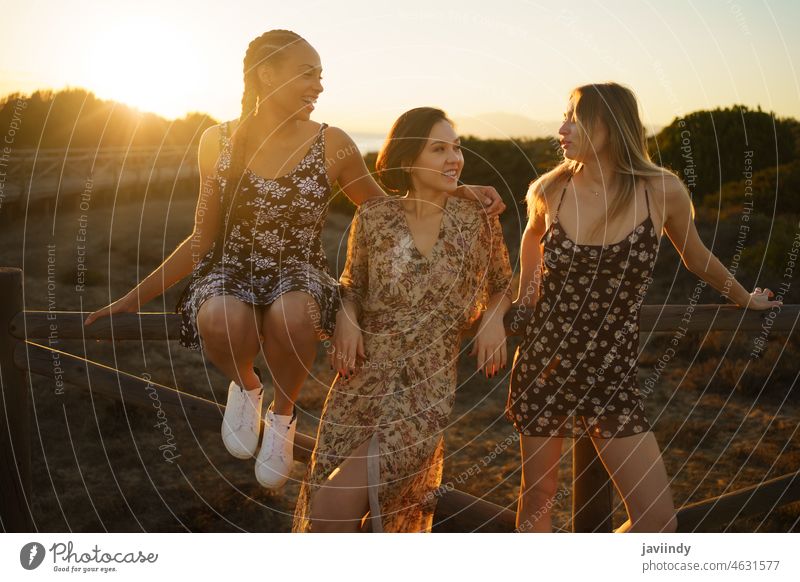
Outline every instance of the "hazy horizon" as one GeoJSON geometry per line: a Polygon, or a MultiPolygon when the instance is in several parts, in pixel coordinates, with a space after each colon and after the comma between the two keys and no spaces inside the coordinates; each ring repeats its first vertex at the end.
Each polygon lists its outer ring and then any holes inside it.
{"type": "MultiPolygon", "coordinates": [[[[459,134],[465,136],[469,135],[484,139],[546,139],[556,136],[561,121],[542,121],[505,112],[492,112],[471,116],[462,117],[457,115],[451,115],[459,134]]],[[[384,132],[343,127],[351,136],[363,152],[378,152],[389,130],[388,126],[384,132]]],[[[52,92],[56,95],[61,91],[70,91],[74,90],[85,91],[98,97],[90,88],[72,86],[58,89],[47,87],[28,92],[16,91],[0,95],[0,100],[5,100],[17,93],[27,98],[38,92],[52,92]]],[[[173,121],[182,117],[167,117],[153,111],[144,110],[129,103],[108,99],[115,103],[129,107],[143,114],[155,114],[169,121],[173,121]]],[[[648,136],[657,133],[665,125],[648,126],[648,136]]],[[[186,114],[211,115],[206,111],[191,111],[186,114]]],[[[228,120],[215,118],[220,122],[228,120]]]]}

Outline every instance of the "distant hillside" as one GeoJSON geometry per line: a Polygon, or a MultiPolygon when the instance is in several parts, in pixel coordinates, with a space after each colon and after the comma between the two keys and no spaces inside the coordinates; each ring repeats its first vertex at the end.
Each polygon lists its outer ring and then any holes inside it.
{"type": "Polygon", "coordinates": [[[540,121],[521,115],[504,112],[495,112],[471,116],[454,115],[454,120],[460,134],[467,135],[478,135],[484,138],[493,139],[510,139],[523,138],[527,139],[548,138],[557,135],[561,121],[540,121]]]}

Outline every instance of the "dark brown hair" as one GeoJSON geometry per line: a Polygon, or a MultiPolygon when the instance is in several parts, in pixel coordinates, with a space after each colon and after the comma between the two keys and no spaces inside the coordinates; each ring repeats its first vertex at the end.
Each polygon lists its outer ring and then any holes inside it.
{"type": "MultiPolygon", "coordinates": [[[[260,88],[257,73],[258,66],[262,64],[279,65],[286,55],[285,49],[306,42],[300,35],[288,30],[275,29],[264,33],[250,42],[246,51],[243,62],[244,76],[244,88],[241,103],[242,107],[238,125],[232,136],[231,162],[225,176],[225,186],[221,194],[219,228],[214,244],[211,259],[201,268],[192,270],[193,281],[203,276],[217,263],[222,260],[222,251],[230,226],[229,216],[235,194],[242,180],[246,166],[245,153],[248,140],[248,132],[252,118],[257,115],[260,88]]],[[[192,283],[186,286],[176,305],[181,304],[192,283]]]]}
{"type": "Polygon", "coordinates": [[[403,113],[394,123],[378,155],[376,162],[377,178],[385,188],[392,192],[403,192],[409,190],[412,186],[411,178],[405,167],[413,163],[424,147],[434,125],[440,121],[447,121],[451,125],[455,125],[441,109],[429,107],[419,107],[403,113]]]}
{"type": "Polygon", "coordinates": [[[252,118],[257,115],[259,96],[259,80],[256,72],[259,65],[266,64],[277,66],[286,56],[286,49],[306,42],[299,34],[288,30],[274,29],[264,33],[250,42],[243,60],[244,88],[241,103],[242,107],[238,125],[232,137],[231,161],[226,177],[225,187],[221,197],[222,203],[221,241],[224,241],[227,235],[228,209],[232,206],[234,195],[242,180],[246,165],[245,154],[248,141],[248,134],[252,118]]]}

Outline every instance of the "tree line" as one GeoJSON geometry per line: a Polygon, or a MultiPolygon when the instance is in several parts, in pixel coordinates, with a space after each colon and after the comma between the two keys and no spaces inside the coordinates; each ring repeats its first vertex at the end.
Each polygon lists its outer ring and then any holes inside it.
{"type": "Polygon", "coordinates": [[[0,100],[0,128],[9,128],[16,116],[17,120],[13,145],[15,149],[85,148],[190,146],[197,145],[201,134],[208,127],[218,122],[204,113],[190,113],[180,119],[168,120],[153,113],[141,112],[129,106],[113,101],[100,99],[85,89],[75,88],[58,91],[43,90],[27,95],[17,93],[11,94],[0,100]]]}
{"type": "MultiPolygon", "coordinates": [[[[732,107],[692,112],[675,120],[647,140],[652,159],[676,172],[685,181],[697,210],[696,222],[704,238],[717,242],[714,251],[723,261],[736,259],[746,273],[780,276],[800,221],[800,126],[796,119],[778,117],[773,113],[738,105],[732,107]],[[743,232],[744,214],[748,214],[746,237],[743,232]]],[[[218,121],[203,113],[191,113],[180,119],[170,120],[101,98],[82,88],[59,91],[37,91],[30,95],[12,94],[0,100],[0,129],[14,129],[14,148],[143,147],[183,146],[195,148],[203,131],[218,121]]],[[[503,219],[509,246],[516,249],[525,218],[524,196],[530,182],[557,164],[561,159],[557,140],[553,138],[503,140],[461,136],[466,165],[461,179],[466,183],[493,185],[502,195],[510,210],[503,219]]],[[[349,212],[353,207],[343,195],[337,195],[331,206],[349,212]]],[[[369,168],[374,171],[375,153],[364,156],[369,168]]],[[[186,196],[196,196],[197,189],[188,189],[186,196]]]]}

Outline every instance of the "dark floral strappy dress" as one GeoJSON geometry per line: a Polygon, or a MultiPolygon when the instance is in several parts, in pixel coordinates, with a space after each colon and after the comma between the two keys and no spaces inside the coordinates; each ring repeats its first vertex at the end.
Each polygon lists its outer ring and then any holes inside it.
{"type": "MultiPolygon", "coordinates": [[[[330,273],[321,240],[321,230],[326,217],[332,192],[325,168],[324,143],[324,130],[327,124],[322,123],[315,140],[304,157],[291,172],[276,179],[265,179],[246,168],[240,187],[233,198],[229,218],[229,231],[224,243],[221,260],[212,266],[213,248],[195,265],[191,279],[175,308],[181,316],[180,343],[191,350],[202,349],[196,324],[198,311],[203,302],[214,296],[231,295],[248,304],[268,306],[286,292],[301,291],[313,296],[320,310],[319,335],[332,335],[338,301],[338,283],[330,273]]],[[[228,122],[221,126],[221,151],[216,169],[219,192],[223,193],[231,158],[232,140],[229,135],[228,122]]]]}
{"type": "Polygon", "coordinates": [[[543,270],[539,296],[515,356],[505,416],[523,436],[576,437],[586,434],[598,438],[630,436],[650,430],[637,381],[637,363],[639,340],[639,309],[651,281],[651,275],[657,256],[659,241],[651,216],[647,189],[645,193],[648,216],[624,239],[611,245],[577,245],[565,233],[558,222],[558,212],[566,190],[565,186],[554,217],[544,237],[543,270]]]}

